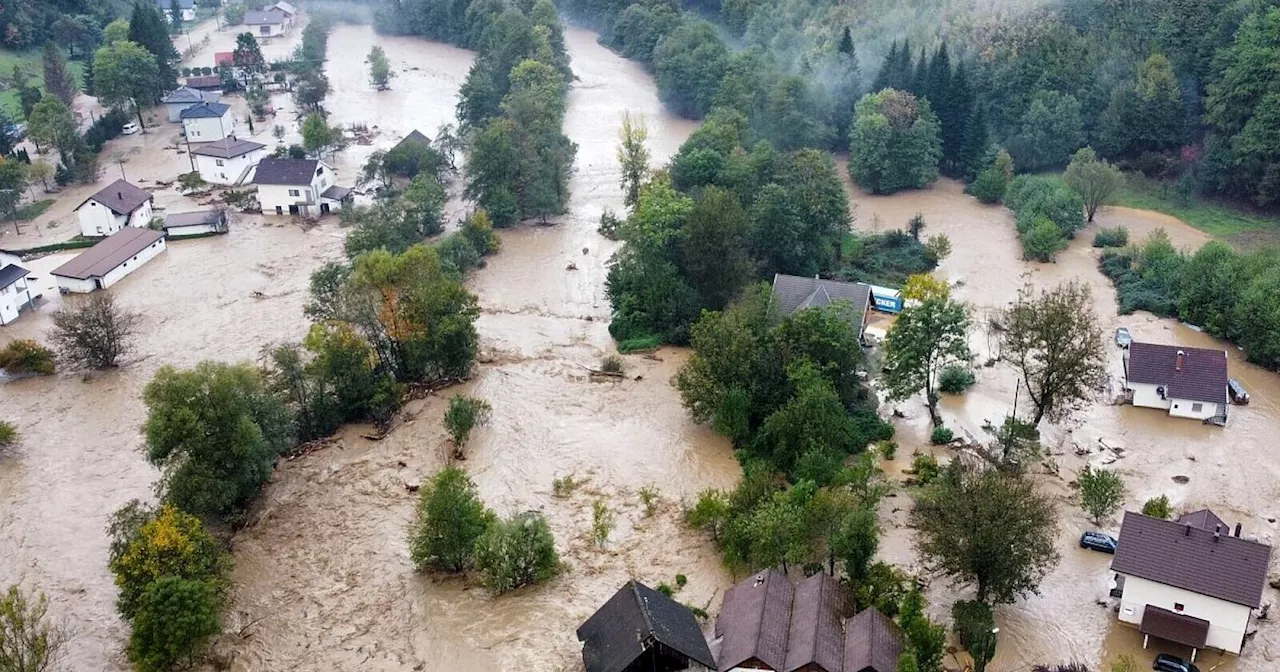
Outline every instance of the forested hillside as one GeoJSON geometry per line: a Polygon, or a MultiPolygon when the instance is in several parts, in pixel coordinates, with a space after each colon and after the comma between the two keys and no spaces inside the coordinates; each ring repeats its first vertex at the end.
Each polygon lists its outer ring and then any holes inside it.
{"type": "Polygon", "coordinates": [[[22,50],[38,47],[51,40],[71,49],[73,53],[78,49],[90,49],[100,41],[101,27],[117,17],[128,15],[131,4],[124,0],[108,0],[97,2],[86,0],[10,0],[0,4],[0,48],[22,50]]]}

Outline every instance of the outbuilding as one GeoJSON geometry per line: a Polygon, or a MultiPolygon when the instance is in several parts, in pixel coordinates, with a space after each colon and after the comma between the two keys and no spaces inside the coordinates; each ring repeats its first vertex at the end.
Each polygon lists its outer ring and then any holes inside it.
{"type": "Polygon", "coordinates": [[[687,607],[635,580],[631,580],[576,630],[577,637],[583,644],[583,659],[586,672],[666,672],[715,670],[715,662],[694,616],[687,607]]]}
{"type": "Polygon", "coordinates": [[[0,269],[0,325],[7,325],[16,320],[22,312],[33,305],[34,300],[30,293],[28,282],[29,271],[22,267],[15,264],[5,264],[0,269]]]}
{"type": "Polygon", "coordinates": [[[278,11],[284,15],[286,27],[292,24],[298,12],[297,8],[289,2],[281,1],[271,5],[266,8],[267,11],[278,11]]]}
{"type": "Polygon", "coordinates": [[[76,210],[82,233],[85,237],[99,237],[111,235],[127,227],[147,227],[150,223],[153,213],[152,206],[153,197],[150,193],[122,179],[117,179],[109,185],[82,202],[76,210]]]}
{"type": "Polygon", "coordinates": [[[280,36],[284,34],[287,20],[285,13],[277,9],[271,9],[264,11],[246,11],[242,23],[252,29],[252,34],[260,38],[267,38],[280,36]]]}
{"type": "Polygon", "coordinates": [[[194,158],[197,170],[203,180],[210,183],[234,186],[240,184],[246,179],[250,172],[266,155],[265,145],[247,140],[241,140],[231,137],[193,147],[191,153],[194,158]]]}
{"type": "Polygon", "coordinates": [[[214,209],[170,214],[166,215],[163,228],[168,239],[196,236],[227,233],[229,229],[228,219],[225,209],[214,209]]]}
{"type": "Polygon", "coordinates": [[[1228,355],[1225,351],[1181,346],[1135,342],[1124,353],[1125,385],[1134,406],[1165,409],[1172,416],[1196,419],[1224,425],[1227,418],[1228,355]]]}
{"type": "Polygon", "coordinates": [[[192,106],[205,102],[217,102],[220,96],[218,92],[206,92],[186,86],[182,86],[165,95],[160,102],[165,105],[168,121],[177,123],[181,121],[181,113],[192,106]]]}
{"type": "Polygon", "coordinates": [[[185,109],[180,112],[180,116],[187,139],[191,142],[211,142],[235,136],[235,125],[230,106],[224,103],[216,102],[201,102],[185,109]]]}
{"type": "Polygon", "coordinates": [[[150,229],[127,227],[103,240],[53,271],[60,291],[64,293],[88,293],[98,289],[104,289],[114,284],[166,249],[164,233],[150,229]]]}
{"type": "Polygon", "coordinates": [[[221,93],[223,89],[223,81],[220,75],[206,75],[202,76],[192,76],[184,78],[185,86],[205,92],[216,92],[221,93]]]}

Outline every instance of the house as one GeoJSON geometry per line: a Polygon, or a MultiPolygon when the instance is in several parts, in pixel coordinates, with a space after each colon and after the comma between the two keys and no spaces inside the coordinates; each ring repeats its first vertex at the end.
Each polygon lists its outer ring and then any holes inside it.
{"type": "Polygon", "coordinates": [[[126,227],[106,238],[52,272],[62,293],[86,293],[109,287],[166,249],[164,233],[150,229],[126,227]]]}
{"type": "Polygon", "coordinates": [[[238,185],[246,178],[248,174],[265,156],[265,145],[258,143],[229,137],[214,142],[203,144],[191,150],[199,174],[206,182],[225,185],[238,185]]]}
{"type": "Polygon", "coordinates": [[[156,0],[156,6],[170,21],[174,21],[172,3],[176,1],[178,5],[179,15],[181,21],[186,22],[194,21],[196,17],[194,0],[156,0]]]}
{"type": "Polygon", "coordinates": [[[160,99],[166,109],[168,120],[172,122],[179,122],[181,112],[197,104],[204,102],[217,102],[219,98],[219,92],[207,92],[185,86],[181,86],[160,99]]]}
{"type": "Polygon", "coordinates": [[[252,182],[258,186],[258,198],[263,214],[286,214],[316,217],[338,210],[351,201],[351,190],[335,185],[336,175],[331,166],[315,159],[292,159],[262,158],[258,164],[252,182]]]}
{"type": "Polygon", "coordinates": [[[286,16],[282,11],[272,9],[264,11],[246,11],[242,23],[251,28],[251,33],[260,38],[269,38],[283,35],[286,27],[286,16]]]}
{"type": "Polygon", "coordinates": [[[861,340],[867,323],[867,312],[874,303],[870,286],[862,283],[853,283],[779,274],[775,274],[772,291],[772,304],[782,316],[790,315],[802,309],[844,304],[846,317],[861,340]]]}
{"type": "Polygon", "coordinates": [[[192,142],[209,142],[235,136],[235,125],[230,106],[224,103],[216,102],[201,102],[181,111],[180,116],[187,139],[192,142]]]}
{"type": "Polygon", "coordinates": [[[210,75],[208,76],[194,76],[186,77],[184,81],[186,87],[206,92],[221,92],[223,88],[223,81],[220,75],[210,75]]]}
{"type": "Polygon", "coordinates": [[[295,6],[288,2],[280,1],[266,8],[267,11],[278,11],[284,15],[286,27],[291,25],[296,17],[298,11],[295,6]]]}
{"type": "Polygon", "coordinates": [[[1240,525],[1233,531],[1208,509],[1191,513],[1172,521],[1126,511],[1111,567],[1117,574],[1117,583],[1123,583],[1118,614],[1120,621],[1138,626],[1144,637],[1144,649],[1151,636],[1192,647],[1192,659],[1200,648],[1214,648],[1239,655],[1253,609],[1259,608],[1267,578],[1271,547],[1240,536],[1240,525]]]}
{"type": "Polygon", "coordinates": [[[229,228],[227,216],[225,209],[214,209],[170,214],[166,216],[162,228],[168,239],[228,233],[229,228]]]}
{"type": "Polygon", "coordinates": [[[586,672],[666,672],[715,670],[715,662],[696,619],[687,607],[635,580],[630,580],[576,630],[577,637],[583,644],[583,659],[586,672]]]}
{"type": "Polygon", "coordinates": [[[125,227],[148,227],[152,217],[152,194],[122,179],[118,179],[87,199],[76,208],[82,234],[86,237],[99,237],[113,234],[125,227]]]}
{"type": "Polygon", "coordinates": [[[16,320],[22,312],[33,305],[34,301],[28,286],[28,276],[30,272],[24,268],[15,264],[9,263],[0,267],[0,325],[7,325],[16,320]]]}
{"type": "Polygon", "coordinates": [[[1124,356],[1125,384],[1135,406],[1166,409],[1171,416],[1213,421],[1217,424],[1225,424],[1227,412],[1228,357],[1226,351],[1191,347],[1132,342],[1124,356]]]}
{"type": "Polygon", "coordinates": [[[897,625],[873,607],[841,621],[840,615],[846,600],[839,581],[821,572],[794,584],[779,570],[767,569],[752,576],[727,591],[715,626],[713,650],[718,647],[718,672],[743,672],[759,670],[817,672],[894,672],[903,647],[902,636],[897,625]]]}
{"type": "Polygon", "coordinates": [[[17,250],[0,249],[0,268],[10,264],[19,265],[22,260],[22,253],[17,250]]]}

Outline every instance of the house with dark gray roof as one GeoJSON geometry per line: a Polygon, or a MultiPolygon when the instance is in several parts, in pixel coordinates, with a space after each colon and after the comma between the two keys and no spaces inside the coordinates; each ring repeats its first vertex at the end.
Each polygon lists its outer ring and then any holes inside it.
{"type": "Polygon", "coordinates": [[[127,227],[147,227],[150,223],[153,213],[152,208],[153,197],[150,193],[122,179],[117,179],[81,203],[76,209],[82,235],[86,237],[99,237],[108,236],[127,227]]]}
{"type": "Polygon", "coordinates": [[[220,96],[218,92],[206,92],[186,86],[181,86],[162,97],[161,102],[165,106],[169,122],[181,122],[181,112],[192,106],[204,102],[217,102],[220,96]]]}
{"type": "Polygon", "coordinates": [[[165,14],[169,21],[173,21],[172,3],[176,1],[178,5],[179,15],[180,20],[185,22],[194,21],[196,17],[194,0],[155,0],[156,7],[165,14]]]}
{"type": "Polygon", "coordinates": [[[258,187],[258,198],[263,214],[296,215],[311,218],[339,210],[350,203],[352,199],[351,190],[337,185],[333,167],[317,159],[264,158],[256,165],[251,182],[258,187]]]}
{"type": "Polygon", "coordinates": [[[836,307],[843,312],[861,340],[867,322],[867,312],[873,304],[871,285],[780,274],[775,274],[771,298],[771,307],[779,316],[784,317],[808,308],[836,307]]]}
{"type": "Polygon", "coordinates": [[[266,156],[265,145],[255,142],[228,137],[217,141],[196,146],[192,145],[191,153],[201,178],[210,183],[226,185],[239,185],[244,181],[255,166],[266,156]]]}
{"type": "Polygon", "coordinates": [[[252,34],[259,38],[268,38],[283,35],[290,18],[281,9],[269,9],[264,11],[252,10],[246,11],[242,21],[243,25],[251,27],[252,34]]]}
{"type": "Polygon", "coordinates": [[[1270,561],[1271,547],[1241,536],[1242,526],[1238,524],[1233,529],[1207,509],[1187,514],[1174,521],[1126,511],[1111,568],[1118,575],[1117,584],[1122,586],[1118,615],[1121,622],[1136,625],[1144,636],[1144,648],[1152,637],[1191,647],[1193,652],[1208,647],[1239,655],[1253,610],[1261,606],[1270,561]]]}
{"type": "Polygon", "coordinates": [[[1228,403],[1227,389],[1228,373],[1228,354],[1222,350],[1133,342],[1124,354],[1125,386],[1134,406],[1165,409],[1171,416],[1189,418],[1221,424],[1226,422],[1228,403]]]}
{"type": "Polygon", "coordinates": [[[230,106],[224,103],[204,101],[193,105],[181,111],[179,115],[187,141],[193,143],[211,142],[235,136],[236,128],[230,106]]]}
{"type": "Polygon", "coordinates": [[[706,671],[715,669],[715,662],[693,613],[685,606],[637,581],[631,580],[576,630],[577,637],[583,644],[583,659],[586,672],[651,672],[706,671]]]}
{"type": "Polygon", "coordinates": [[[166,249],[165,236],[163,232],[145,228],[125,227],[57,268],[51,274],[56,278],[60,293],[86,293],[109,287],[137,269],[166,249]]]}
{"type": "Polygon", "coordinates": [[[30,292],[28,284],[29,271],[15,263],[0,264],[0,326],[9,324],[16,320],[22,312],[34,304],[34,299],[30,292]]]}

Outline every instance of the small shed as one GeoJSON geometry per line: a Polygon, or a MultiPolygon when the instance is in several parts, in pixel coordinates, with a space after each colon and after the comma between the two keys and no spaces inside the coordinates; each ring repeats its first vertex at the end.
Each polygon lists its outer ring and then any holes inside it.
{"type": "Polygon", "coordinates": [[[226,211],[221,209],[206,210],[177,213],[166,215],[163,226],[164,233],[170,238],[177,238],[215,234],[224,234],[228,232],[229,226],[226,211]]]}
{"type": "Polygon", "coordinates": [[[577,638],[583,642],[583,658],[586,672],[666,672],[715,670],[715,661],[694,616],[687,607],[635,580],[630,580],[577,630],[577,638]]]}
{"type": "Polygon", "coordinates": [[[213,91],[221,92],[223,88],[222,77],[217,75],[211,75],[209,76],[191,76],[185,78],[185,86],[190,88],[208,92],[213,91]]]}
{"type": "Polygon", "coordinates": [[[60,293],[88,293],[98,289],[104,289],[114,284],[166,249],[165,237],[162,232],[146,228],[125,227],[54,270],[51,274],[56,278],[60,293]]]}

